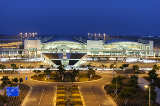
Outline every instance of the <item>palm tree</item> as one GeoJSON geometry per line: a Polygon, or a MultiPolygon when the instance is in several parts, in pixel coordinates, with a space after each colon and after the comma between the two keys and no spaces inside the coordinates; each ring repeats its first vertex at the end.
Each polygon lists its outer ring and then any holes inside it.
{"type": "Polygon", "coordinates": [[[8,76],[3,76],[3,78],[1,80],[3,85],[6,86],[8,84],[9,80],[8,76]]]}
{"type": "Polygon", "coordinates": [[[152,69],[153,70],[149,71],[148,76],[149,74],[149,78],[152,80],[152,84],[158,77],[158,73],[157,75],[156,70],[152,69]]]}
{"type": "Polygon", "coordinates": [[[95,75],[95,70],[91,67],[89,67],[88,71],[88,75],[89,79],[92,79],[95,75]]]}
{"type": "Polygon", "coordinates": [[[129,64],[121,64],[123,65],[119,68],[123,69],[124,72],[126,68],[129,67],[129,64]]]}
{"type": "Polygon", "coordinates": [[[112,70],[115,66],[115,64],[111,64],[110,67],[112,70]]]}
{"type": "Polygon", "coordinates": [[[106,67],[103,63],[101,66],[103,69],[106,68],[106,67]]]}
{"type": "Polygon", "coordinates": [[[21,84],[23,82],[23,78],[20,78],[19,81],[21,84]]]}
{"type": "Polygon", "coordinates": [[[19,79],[18,81],[18,78],[15,78],[11,80],[14,81],[12,82],[18,83],[19,79]]]}
{"type": "Polygon", "coordinates": [[[139,69],[139,66],[137,65],[133,65],[134,74],[135,73],[137,73],[139,69]]]}
{"type": "Polygon", "coordinates": [[[159,70],[159,66],[158,66],[155,64],[152,69],[155,70],[159,70]]]}
{"type": "Polygon", "coordinates": [[[62,82],[64,79],[64,75],[66,70],[65,70],[63,65],[59,65],[57,72],[59,75],[58,75],[61,79],[62,82]]]}
{"type": "Polygon", "coordinates": [[[159,70],[159,66],[155,65],[154,65],[151,71],[150,70],[148,74],[150,79],[151,79],[152,83],[154,83],[154,81],[158,79],[158,73],[157,75],[156,71],[159,70]]]}
{"type": "Polygon", "coordinates": [[[6,66],[2,64],[0,64],[0,68],[2,71],[3,74],[5,67],[6,69],[6,66]]]}
{"type": "Polygon", "coordinates": [[[48,69],[44,70],[44,72],[47,76],[48,75],[49,78],[51,76],[49,75],[53,72],[49,69],[51,68],[46,68],[48,69]]]}
{"type": "Polygon", "coordinates": [[[16,65],[17,64],[11,64],[11,66],[13,70],[14,73],[15,69],[19,69],[18,68],[16,65]]]}
{"type": "Polygon", "coordinates": [[[44,65],[40,65],[40,68],[44,68],[44,65]]]}
{"type": "Polygon", "coordinates": [[[79,70],[74,69],[72,72],[73,76],[75,81],[78,80],[79,70]]]}
{"type": "Polygon", "coordinates": [[[42,71],[38,70],[34,70],[33,72],[37,74],[37,75],[42,71]]]}

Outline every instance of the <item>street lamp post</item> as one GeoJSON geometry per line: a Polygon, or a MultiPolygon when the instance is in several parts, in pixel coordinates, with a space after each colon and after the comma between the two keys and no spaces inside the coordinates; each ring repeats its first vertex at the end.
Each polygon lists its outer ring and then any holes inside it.
{"type": "Polygon", "coordinates": [[[149,106],[151,106],[151,87],[149,85],[145,85],[144,87],[149,89],[149,106]]]}
{"type": "Polygon", "coordinates": [[[114,72],[115,73],[116,64],[113,65],[112,77],[113,79],[115,76],[114,72]]]}
{"type": "MultiPolygon", "coordinates": [[[[113,67],[113,78],[115,78],[115,74],[114,74],[116,66],[116,64],[114,64],[113,67]]],[[[117,77],[116,79],[116,89],[115,94],[116,92],[116,98],[117,96],[117,89],[118,91],[117,86],[117,77]]]]}

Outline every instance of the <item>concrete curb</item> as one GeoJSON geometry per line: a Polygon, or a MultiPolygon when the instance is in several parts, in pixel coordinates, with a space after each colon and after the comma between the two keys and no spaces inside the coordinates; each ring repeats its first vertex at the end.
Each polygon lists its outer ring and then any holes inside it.
{"type": "Polygon", "coordinates": [[[103,77],[102,77],[99,79],[90,81],[78,82],[52,82],[40,81],[32,79],[29,80],[40,82],[45,83],[63,83],[61,84],[66,83],[72,83],[76,84],[83,83],[89,83],[96,82],[103,79],[103,77]]]}
{"type": "Polygon", "coordinates": [[[86,106],[83,96],[80,90],[81,88],[78,86],[79,91],[81,98],[83,105],[84,106],[86,106]]]}
{"type": "Polygon", "coordinates": [[[111,96],[106,94],[106,91],[104,90],[104,86],[110,83],[106,83],[106,84],[102,86],[102,89],[105,95],[105,97],[109,99],[113,105],[113,106],[117,106],[117,105],[111,96]]]}
{"type": "Polygon", "coordinates": [[[57,85],[55,89],[56,89],[56,90],[54,94],[53,102],[53,106],[56,106],[57,92],[57,85]]]}

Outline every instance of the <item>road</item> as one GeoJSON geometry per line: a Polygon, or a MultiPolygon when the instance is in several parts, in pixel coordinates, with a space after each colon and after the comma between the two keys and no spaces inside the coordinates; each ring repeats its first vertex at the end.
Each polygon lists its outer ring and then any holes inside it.
{"type": "Polygon", "coordinates": [[[111,79],[112,79],[112,75],[110,74],[102,74],[101,76],[104,78],[102,79],[101,80],[87,83],[84,83],[80,84],[80,91],[82,92],[85,102],[86,106],[114,106],[114,104],[112,100],[106,95],[105,96],[104,86],[105,84],[110,83],[111,79]]]}
{"type": "Polygon", "coordinates": [[[13,79],[15,77],[20,78],[20,77],[24,79],[24,83],[28,85],[31,88],[29,92],[31,93],[27,94],[29,96],[26,96],[22,104],[22,106],[54,106],[54,104],[55,100],[54,102],[55,93],[56,89],[55,89],[56,84],[45,83],[31,80],[30,77],[33,74],[2,74],[4,75],[0,75],[0,77],[4,76],[8,76],[10,78],[8,79],[13,79]],[[25,80],[25,77],[27,77],[27,80],[25,80]]]}
{"type": "MultiPolygon", "coordinates": [[[[30,80],[29,76],[32,76],[30,75],[24,74],[18,75],[20,74],[15,74],[13,75],[7,75],[11,77],[9,78],[18,77],[22,77],[25,79],[26,76],[28,76],[28,80],[23,82],[28,85],[32,88],[30,92],[23,102],[22,106],[54,106],[55,101],[54,99],[55,97],[56,85],[60,84],[58,83],[49,83],[41,82],[30,80]]],[[[88,82],[80,83],[74,83],[79,85],[80,91],[84,99],[85,105],[88,106],[114,106],[114,104],[112,100],[107,96],[105,94],[104,88],[103,90],[105,84],[110,83],[110,82],[112,78],[112,74],[105,73],[101,73],[102,79],[101,79],[97,81],[88,82]]],[[[72,84],[70,83],[59,83],[62,84],[72,84]]]]}
{"type": "Polygon", "coordinates": [[[24,105],[22,106],[53,106],[55,101],[54,100],[55,87],[50,85],[37,85],[39,86],[35,85],[37,86],[32,86],[32,91],[31,93],[25,101],[26,101],[24,105]]]}

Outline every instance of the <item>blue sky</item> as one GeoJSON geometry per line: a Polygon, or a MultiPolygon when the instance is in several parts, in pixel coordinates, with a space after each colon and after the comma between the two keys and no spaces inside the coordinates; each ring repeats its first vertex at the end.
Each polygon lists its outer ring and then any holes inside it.
{"type": "Polygon", "coordinates": [[[37,32],[41,34],[55,34],[53,33],[62,34],[66,34],[95,32],[99,33],[100,32],[104,32],[112,34],[139,34],[156,33],[160,33],[160,12],[159,14],[160,8],[160,0],[0,0],[0,33],[5,34],[16,34],[20,32],[37,32]]]}

